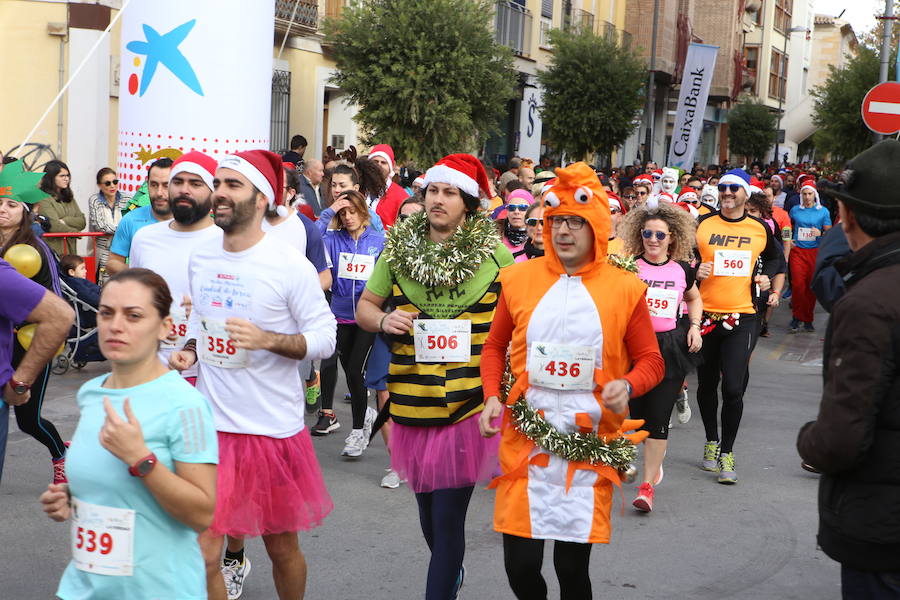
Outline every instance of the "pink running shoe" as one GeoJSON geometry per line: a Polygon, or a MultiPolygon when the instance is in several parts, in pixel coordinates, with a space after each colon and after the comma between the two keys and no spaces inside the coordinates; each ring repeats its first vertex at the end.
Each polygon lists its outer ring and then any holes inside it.
{"type": "Polygon", "coordinates": [[[65,457],[56,460],[52,460],[53,470],[53,483],[56,484],[68,483],[67,478],[65,472],[65,457]]]}
{"type": "Polygon", "coordinates": [[[639,488],[637,497],[633,502],[633,506],[639,511],[648,513],[652,511],[654,492],[653,486],[649,483],[642,483],[639,488]]]}

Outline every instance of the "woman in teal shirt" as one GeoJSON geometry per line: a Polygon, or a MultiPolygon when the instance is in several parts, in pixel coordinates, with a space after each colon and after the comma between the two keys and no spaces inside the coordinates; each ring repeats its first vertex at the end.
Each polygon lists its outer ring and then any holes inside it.
{"type": "Polygon", "coordinates": [[[217,437],[208,401],[180,376],[163,365],[157,358],[158,343],[167,337],[173,322],[168,313],[172,298],[162,277],[146,269],[129,269],[116,275],[103,287],[98,316],[100,349],[112,365],[112,372],[85,383],[79,391],[77,400],[81,414],[68,455],[66,468],[69,484],[51,485],[41,497],[43,509],[55,521],[72,520],[71,561],[63,575],[56,595],[64,600],[177,598],[187,600],[207,599],[205,570],[196,535],[208,527],[214,513],[217,437]]]}

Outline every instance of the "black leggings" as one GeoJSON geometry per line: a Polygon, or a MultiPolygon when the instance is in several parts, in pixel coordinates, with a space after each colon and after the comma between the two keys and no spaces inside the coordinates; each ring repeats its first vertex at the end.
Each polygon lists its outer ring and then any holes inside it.
{"type": "Polygon", "coordinates": [[[375,338],[374,333],[364,331],[357,324],[345,324],[339,323],[337,327],[335,355],[322,362],[321,371],[322,399],[322,409],[332,410],[334,392],[337,381],[337,360],[340,360],[351,396],[353,429],[362,429],[367,405],[367,393],[364,381],[364,376],[367,359],[375,338]]]}
{"type": "MultiPolygon", "coordinates": [[[[524,538],[503,533],[504,557],[505,568],[512,591],[519,600],[547,600],[547,585],[541,574],[544,550],[544,540],[524,538]]],[[[555,571],[559,582],[562,600],[590,600],[592,596],[589,567],[592,544],[557,541],[554,544],[553,558],[555,571]]]]}
{"type": "Polygon", "coordinates": [[[721,418],[722,424],[721,453],[727,453],[732,451],[740,424],[743,410],[743,398],[751,353],[758,334],[756,314],[741,314],[739,324],[729,331],[720,324],[704,337],[702,351],[704,362],[698,368],[698,380],[697,399],[706,434],[706,441],[718,441],[718,407],[719,399],[718,390],[720,379],[722,384],[722,399],[721,418]]]}
{"type": "MultiPolygon", "coordinates": [[[[49,363],[38,375],[32,385],[30,399],[27,403],[14,408],[17,425],[22,432],[31,436],[46,446],[50,452],[51,458],[55,460],[63,457],[67,451],[64,442],[54,425],[48,420],[41,417],[41,412],[47,383],[49,379],[51,367],[49,363]]],[[[21,355],[14,357],[13,365],[17,366],[25,352],[16,342],[16,350],[21,350],[21,355]]]]}
{"type": "Polygon", "coordinates": [[[422,531],[431,553],[427,578],[425,600],[451,600],[463,561],[465,549],[465,522],[467,510],[474,486],[460,488],[442,489],[431,492],[416,494],[422,531]]]}

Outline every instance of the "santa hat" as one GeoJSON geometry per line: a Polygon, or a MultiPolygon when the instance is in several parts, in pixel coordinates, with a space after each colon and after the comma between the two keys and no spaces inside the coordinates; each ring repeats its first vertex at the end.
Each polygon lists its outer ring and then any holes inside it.
{"type": "Polygon", "coordinates": [[[699,212],[696,207],[688,202],[684,202],[680,201],[674,205],[684,210],[690,214],[695,218],[699,217],[699,212]]]}
{"type": "Polygon", "coordinates": [[[663,170],[661,169],[657,169],[652,172],[652,180],[654,181],[658,181],[662,178],[663,174],[663,170]]]}
{"type": "Polygon", "coordinates": [[[424,174],[420,175],[414,179],[413,184],[414,188],[417,184],[420,188],[424,187],[424,174]]]}
{"type": "Polygon", "coordinates": [[[661,202],[665,202],[675,204],[675,198],[670,194],[666,192],[659,192],[650,195],[646,203],[646,207],[649,209],[655,209],[661,202]]]}
{"type": "Polygon", "coordinates": [[[632,180],[632,186],[638,183],[644,182],[645,183],[652,186],[653,182],[653,178],[647,174],[643,174],[636,177],[632,180]]]}
{"type": "Polygon", "coordinates": [[[381,157],[388,161],[389,167],[389,171],[388,178],[392,178],[394,175],[394,152],[391,146],[386,144],[379,144],[374,146],[368,156],[369,160],[375,157],[381,157]]]}
{"type": "Polygon", "coordinates": [[[783,187],[784,183],[784,178],[779,174],[774,174],[770,177],[770,181],[773,179],[777,179],[782,185],[783,187]]]}
{"type": "Polygon", "coordinates": [[[678,203],[685,203],[683,202],[691,203],[695,201],[699,203],[699,197],[696,191],[688,186],[678,197],[678,203]]]}
{"type": "Polygon", "coordinates": [[[757,193],[762,193],[765,186],[759,179],[755,177],[751,177],[749,185],[750,194],[757,193]]]}
{"type": "Polygon", "coordinates": [[[801,194],[804,189],[810,189],[815,193],[816,209],[821,208],[821,204],[815,177],[812,175],[802,175],[798,181],[799,191],[801,194]]]}
{"type": "Polygon", "coordinates": [[[171,167],[169,178],[170,182],[178,174],[184,172],[193,174],[199,176],[212,191],[215,188],[213,182],[217,165],[216,160],[209,156],[199,151],[192,151],[182,155],[174,161],[171,167]]]}
{"type": "Polygon", "coordinates": [[[611,210],[614,206],[616,208],[623,214],[627,212],[625,205],[621,201],[619,197],[613,192],[607,192],[607,197],[611,210]]]}
{"type": "Polygon", "coordinates": [[[730,170],[720,178],[719,185],[738,184],[744,189],[748,196],[751,194],[750,187],[750,177],[748,173],[742,169],[738,168],[730,170]]]}
{"type": "Polygon", "coordinates": [[[479,191],[483,191],[486,197],[490,195],[487,175],[483,166],[479,159],[469,154],[458,153],[449,155],[443,158],[426,171],[423,184],[426,188],[430,183],[444,183],[453,186],[475,198],[479,198],[479,191]]]}
{"type": "Polygon", "coordinates": [[[250,150],[229,155],[224,158],[219,162],[218,167],[231,169],[242,174],[267,198],[269,209],[274,208],[279,216],[287,216],[288,212],[284,205],[283,196],[283,188],[284,178],[283,161],[279,155],[265,150],[250,150]]]}

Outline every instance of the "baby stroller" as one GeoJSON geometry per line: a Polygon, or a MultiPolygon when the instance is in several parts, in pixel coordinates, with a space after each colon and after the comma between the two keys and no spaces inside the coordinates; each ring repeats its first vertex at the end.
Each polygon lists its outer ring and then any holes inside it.
{"type": "Polygon", "coordinates": [[[53,373],[59,375],[66,373],[70,368],[81,369],[89,362],[96,362],[106,360],[100,352],[96,324],[98,308],[91,302],[92,298],[82,297],[64,276],[59,279],[62,296],[75,308],[75,320],[63,351],[56,359],[53,366],[53,373]]]}

